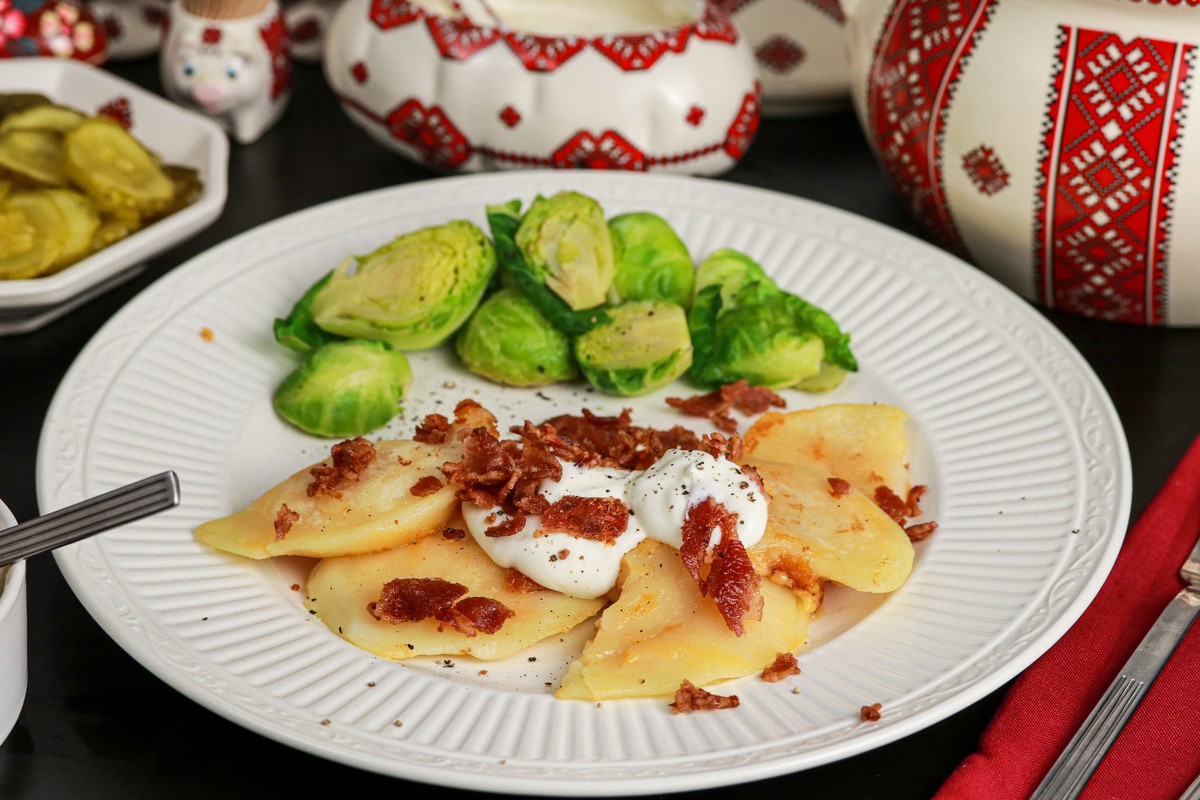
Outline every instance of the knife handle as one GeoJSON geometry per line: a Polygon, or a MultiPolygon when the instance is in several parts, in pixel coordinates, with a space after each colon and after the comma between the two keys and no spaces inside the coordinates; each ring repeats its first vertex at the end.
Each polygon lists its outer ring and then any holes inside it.
{"type": "Polygon", "coordinates": [[[1200,612],[1200,593],[1190,587],[1178,594],[1164,610],[1139,645],[1032,796],[1030,800],[1070,800],[1077,797],[1174,650],[1200,612]]]}

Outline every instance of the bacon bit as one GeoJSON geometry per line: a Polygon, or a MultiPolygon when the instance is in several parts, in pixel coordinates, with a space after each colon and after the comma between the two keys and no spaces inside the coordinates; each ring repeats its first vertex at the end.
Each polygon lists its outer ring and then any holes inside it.
{"type": "Polygon", "coordinates": [[[790,652],[779,652],[773,663],[764,669],[760,675],[761,679],[767,682],[774,683],[801,672],[794,654],[790,652]]]}
{"type": "Polygon", "coordinates": [[[442,532],[442,536],[447,539],[456,541],[464,539],[466,536],[466,531],[462,529],[450,527],[446,527],[442,532]]]}
{"type": "Polygon", "coordinates": [[[707,418],[720,430],[733,433],[738,425],[729,412],[732,408],[746,415],[761,414],[770,407],[785,408],[787,403],[781,397],[766,387],[750,386],[745,380],[722,386],[711,392],[686,398],[667,398],[667,404],[691,416],[707,418]]]}
{"type": "Polygon", "coordinates": [[[493,525],[485,530],[485,535],[490,538],[499,538],[514,535],[524,529],[527,519],[525,513],[521,511],[517,511],[513,516],[497,524],[493,525]]]}
{"type": "Polygon", "coordinates": [[[760,474],[755,466],[748,464],[741,464],[740,471],[754,482],[765,497],[770,498],[770,494],[766,489],[765,484],[760,474]]]}
{"type": "Polygon", "coordinates": [[[413,439],[418,442],[426,444],[443,444],[448,440],[450,431],[450,421],[443,415],[434,413],[428,415],[418,424],[413,439]]]}
{"type": "Polygon", "coordinates": [[[557,552],[557,556],[558,560],[565,560],[570,554],[570,550],[565,548],[557,552]]]}
{"type": "Polygon", "coordinates": [[[906,523],[908,505],[886,485],[879,485],[874,492],[874,501],[893,521],[902,526],[906,523]]]}
{"type": "Polygon", "coordinates": [[[290,587],[292,591],[299,591],[301,588],[299,584],[298,584],[293,583],[290,587]]]}
{"type": "Polygon", "coordinates": [[[533,500],[542,480],[559,480],[562,474],[560,456],[573,460],[572,455],[585,455],[560,439],[551,426],[534,426],[528,422],[517,431],[523,436],[520,440],[500,440],[485,428],[474,428],[460,435],[464,448],[463,460],[444,464],[442,469],[459,498],[484,508],[498,506],[511,516],[524,509],[536,507],[541,502],[533,500]]]}
{"type": "Polygon", "coordinates": [[[727,625],[738,637],[744,633],[743,619],[761,619],[763,604],[758,576],[736,531],[737,515],[729,512],[722,504],[710,497],[688,509],[682,529],[682,542],[679,552],[685,567],[699,585],[702,595],[711,595],[727,625]],[[702,576],[701,571],[706,561],[711,533],[718,526],[721,530],[721,540],[714,550],[707,575],[702,576]]]}
{"type": "Polygon", "coordinates": [[[299,518],[299,514],[293,511],[284,503],[278,511],[274,521],[275,542],[283,540],[294,524],[299,518]]]}
{"type": "Polygon", "coordinates": [[[360,436],[334,445],[331,449],[332,465],[319,465],[309,470],[314,480],[307,486],[307,494],[310,497],[321,494],[340,499],[341,494],[338,488],[345,481],[356,481],[376,459],[377,452],[373,444],[360,436]]]}
{"type": "Polygon", "coordinates": [[[851,484],[847,481],[838,477],[830,477],[826,478],[831,490],[831,495],[835,498],[843,497],[851,491],[851,484]]]}
{"type": "Polygon", "coordinates": [[[860,710],[860,717],[862,721],[873,722],[881,720],[881,709],[882,707],[880,703],[875,703],[869,706],[863,705],[860,710]]]}
{"type": "Polygon", "coordinates": [[[504,581],[504,587],[507,591],[517,593],[529,593],[541,591],[545,591],[545,588],[518,570],[510,567],[506,569],[504,581]]]}
{"type": "Polygon", "coordinates": [[[542,513],[542,529],[548,532],[564,532],[580,538],[604,542],[613,541],[627,528],[630,513],[629,509],[620,499],[613,497],[584,497],[568,495],[549,505],[542,513]]]}
{"type": "Polygon", "coordinates": [[[684,679],[675,694],[673,702],[670,707],[673,714],[678,714],[738,707],[741,703],[737,695],[722,696],[714,694],[697,687],[688,680],[684,679]]]}
{"type": "Polygon", "coordinates": [[[681,426],[675,426],[665,431],[631,424],[631,410],[626,408],[617,417],[603,417],[584,408],[581,416],[565,415],[552,418],[544,424],[552,427],[563,440],[580,449],[585,454],[574,461],[587,466],[603,466],[627,469],[646,469],[669,449],[704,450],[705,446],[695,433],[681,426]]]}
{"type": "Polygon", "coordinates": [[[905,533],[912,542],[917,542],[925,539],[935,532],[938,526],[935,521],[928,522],[911,525],[904,528],[905,533]]]}
{"type": "Polygon", "coordinates": [[[383,587],[379,600],[369,605],[368,610],[378,620],[395,623],[420,621],[431,617],[444,624],[437,627],[440,632],[447,625],[469,637],[475,637],[478,633],[495,634],[515,613],[498,601],[484,597],[468,597],[458,600],[469,590],[465,586],[438,578],[404,578],[391,580],[383,587]]]}
{"type": "Polygon", "coordinates": [[[431,475],[422,477],[414,484],[410,488],[410,493],[415,496],[420,497],[425,497],[433,495],[440,491],[444,485],[437,477],[431,475]]]}
{"type": "Polygon", "coordinates": [[[487,597],[468,597],[461,600],[451,608],[452,618],[449,622],[455,629],[469,637],[474,637],[477,633],[494,634],[501,629],[505,621],[515,615],[514,611],[498,601],[487,597]]]}
{"type": "Polygon", "coordinates": [[[399,578],[388,581],[384,586],[379,599],[369,607],[372,614],[378,620],[397,623],[417,621],[430,617],[440,618],[447,612],[454,602],[469,590],[466,586],[439,578],[399,578]]]}
{"type": "Polygon", "coordinates": [[[906,513],[908,517],[919,517],[923,513],[920,507],[920,501],[926,492],[928,487],[924,485],[915,485],[908,491],[906,499],[906,513]]]}
{"type": "Polygon", "coordinates": [[[201,328],[200,333],[200,338],[207,343],[211,343],[214,339],[214,333],[212,329],[206,326],[201,328]]]}
{"type": "Polygon", "coordinates": [[[724,457],[732,461],[736,461],[740,459],[743,453],[744,446],[742,437],[736,433],[728,437],[721,433],[713,432],[702,435],[701,440],[701,449],[715,458],[724,457]]]}

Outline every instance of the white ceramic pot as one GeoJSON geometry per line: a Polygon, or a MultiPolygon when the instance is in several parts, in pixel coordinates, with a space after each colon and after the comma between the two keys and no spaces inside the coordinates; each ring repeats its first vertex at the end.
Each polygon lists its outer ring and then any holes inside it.
{"type": "Polygon", "coordinates": [[[730,169],[744,153],[759,123],[760,92],[754,58],[725,13],[703,0],[615,0],[586,4],[563,0],[456,0],[452,7],[443,0],[346,0],[331,26],[325,53],[325,74],[350,117],[386,146],[441,172],[538,167],[627,169],[713,174],[730,169]]]}
{"type": "Polygon", "coordinates": [[[914,213],[945,246],[980,265],[1020,293],[1049,307],[1110,320],[1149,325],[1200,325],[1200,226],[1191,224],[1190,212],[1200,204],[1200,142],[1197,138],[1197,45],[1200,41],[1200,9],[1195,2],[1141,2],[1137,0],[841,0],[848,19],[847,30],[855,108],[884,169],[914,213]]]}
{"type": "MultiPolygon", "coordinates": [[[[23,561],[8,568],[0,567],[0,743],[5,739],[15,724],[22,708],[27,688],[27,631],[25,565],[23,561]]],[[[15,521],[7,507],[0,503],[0,529],[14,525],[15,521]]]]}
{"type": "Polygon", "coordinates": [[[845,20],[838,0],[715,0],[746,38],[758,64],[763,93],[763,111],[765,116],[800,116],[818,114],[845,108],[849,102],[849,69],[845,52],[842,30],[845,20]]]}
{"type": "Polygon", "coordinates": [[[271,0],[259,14],[231,19],[211,19],[190,13],[180,0],[174,0],[170,8],[170,26],[160,57],[160,71],[165,92],[175,102],[208,115],[224,127],[240,144],[254,142],[281,117],[289,100],[293,65],[288,47],[286,24],[278,2],[271,0]]]}

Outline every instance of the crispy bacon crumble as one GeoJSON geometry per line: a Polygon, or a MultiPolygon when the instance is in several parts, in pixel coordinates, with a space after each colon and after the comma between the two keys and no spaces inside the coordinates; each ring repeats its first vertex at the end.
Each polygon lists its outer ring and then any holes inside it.
{"type": "Polygon", "coordinates": [[[749,385],[745,380],[740,380],[732,384],[728,384],[706,394],[693,396],[686,398],[667,398],[666,402],[671,406],[691,416],[707,418],[719,429],[726,432],[734,432],[737,428],[737,423],[729,413],[731,409],[747,415],[761,414],[772,407],[785,408],[787,403],[776,393],[765,387],[749,385]]]}
{"type": "Polygon", "coordinates": [[[410,493],[415,496],[420,497],[426,497],[437,493],[443,488],[444,484],[435,476],[430,475],[422,477],[410,487],[410,493]]]}
{"type": "Polygon", "coordinates": [[[392,623],[414,622],[430,618],[440,621],[439,632],[447,625],[470,638],[480,633],[493,634],[500,630],[506,620],[516,614],[497,600],[484,597],[461,597],[469,591],[466,586],[439,578],[398,578],[385,583],[378,600],[367,607],[376,619],[392,623]]]}
{"type": "Polygon", "coordinates": [[[877,486],[874,496],[875,503],[894,521],[903,528],[910,541],[917,542],[924,540],[934,533],[938,526],[935,521],[931,521],[909,525],[909,519],[921,516],[920,500],[928,489],[924,484],[911,487],[907,494],[906,498],[902,499],[886,485],[877,486]]]}
{"type": "Polygon", "coordinates": [[[629,509],[620,499],[613,497],[584,497],[568,495],[550,504],[541,514],[542,529],[547,532],[566,532],[581,538],[605,542],[613,541],[625,531],[630,515],[629,509]]]}
{"type": "Polygon", "coordinates": [[[286,504],[282,504],[275,517],[274,524],[275,541],[282,541],[295,523],[299,520],[299,514],[289,508],[286,504]]]}
{"type": "Polygon", "coordinates": [[[356,482],[377,457],[377,451],[372,443],[360,436],[334,445],[331,449],[331,465],[321,464],[309,470],[314,479],[307,487],[307,496],[325,495],[335,498],[340,498],[341,494],[338,487],[347,482],[356,482]]]}
{"type": "Polygon", "coordinates": [[[678,714],[738,707],[741,703],[737,695],[724,696],[713,694],[692,684],[689,680],[684,679],[674,695],[674,700],[670,706],[673,714],[678,714]]]}
{"type": "Polygon", "coordinates": [[[426,416],[417,426],[413,439],[418,442],[426,444],[443,444],[448,440],[450,431],[450,421],[443,415],[434,413],[426,416]]]}
{"type": "Polygon", "coordinates": [[[866,705],[862,706],[860,710],[860,717],[862,721],[871,722],[879,721],[881,718],[881,711],[882,707],[880,703],[875,703],[868,706],[866,705]]]}
{"type": "Polygon", "coordinates": [[[518,570],[510,567],[506,569],[504,580],[504,586],[507,591],[518,593],[528,593],[547,590],[545,588],[518,570]]]}
{"type": "Polygon", "coordinates": [[[829,477],[827,481],[830,487],[831,495],[835,498],[839,498],[848,494],[851,490],[851,484],[844,479],[837,477],[829,477]]]}
{"type": "Polygon", "coordinates": [[[782,652],[777,654],[773,663],[761,671],[760,676],[763,681],[775,683],[793,675],[797,675],[801,672],[794,654],[790,652],[782,652]]]}
{"type": "Polygon", "coordinates": [[[759,578],[737,533],[737,516],[713,498],[709,497],[687,509],[682,530],[682,545],[679,550],[684,566],[699,585],[702,595],[711,595],[727,626],[739,637],[744,633],[743,619],[761,619],[763,606],[759,578]],[[720,528],[721,538],[712,553],[707,574],[703,574],[711,533],[716,528],[720,528]]]}

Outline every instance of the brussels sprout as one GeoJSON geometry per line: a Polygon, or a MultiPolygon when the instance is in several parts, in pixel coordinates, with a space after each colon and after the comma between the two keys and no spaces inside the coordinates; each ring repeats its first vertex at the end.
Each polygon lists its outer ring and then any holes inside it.
{"type": "Polygon", "coordinates": [[[346,340],[328,343],[317,348],[281,384],[274,396],[274,406],[282,417],[306,432],[327,437],[348,437],[361,435],[384,425],[400,410],[399,403],[404,397],[413,376],[405,355],[383,342],[364,340],[346,340]]]}
{"type": "Polygon", "coordinates": [[[504,204],[488,206],[486,210],[489,226],[495,242],[503,286],[518,286],[539,309],[543,315],[557,327],[567,333],[577,335],[589,330],[605,317],[602,311],[596,308],[575,310],[561,297],[553,291],[518,244],[517,235],[522,226],[521,202],[516,199],[504,204]]]}
{"type": "Polygon", "coordinates": [[[316,325],[327,332],[346,337],[385,341],[401,350],[427,349],[441,344],[461,326],[477,306],[495,271],[496,261],[493,244],[476,225],[459,220],[402,235],[368,255],[347,259],[332,272],[328,282],[312,299],[311,312],[316,325]]]}
{"type": "Polygon", "coordinates": [[[692,349],[685,312],[676,304],[659,301],[635,301],[608,308],[608,318],[575,340],[575,353],[580,369],[592,385],[606,393],[627,396],[646,394],[665,386],[687,371],[692,362],[692,349]]]}
{"type": "Polygon", "coordinates": [[[333,272],[329,272],[310,287],[295,305],[287,317],[274,320],[273,331],[276,341],[289,349],[303,353],[309,352],[322,345],[343,338],[327,332],[318,327],[313,319],[311,307],[314,298],[328,283],[333,272]]]}
{"type": "Polygon", "coordinates": [[[609,228],[612,235],[615,261],[614,289],[623,300],[665,300],[687,308],[691,305],[696,268],[687,248],[664,218],[648,212],[636,212],[616,216],[609,220],[609,228]]]}
{"type": "Polygon", "coordinates": [[[688,319],[695,352],[692,380],[706,389],[744,379],[753,384],[777,388],[793,386],[812,391],[824,391],[836,386],[845,372],[858,369],[848,339],[828,313],[797,296],[780,289],[751,258],[735,251],[720,249],[703,262],[697,272],[696,294],[688,319]],[[826,370],[826,366],[838,367],[838,371],[826,370]]]}
{"type": "Polygon", "coordinates": [[[496,382],[517,386],[537,386],[576,378],[579,374],[572,352],[570,338],[551,324],[530,299],[515,287],[503,289],[484,300],[457,336],[456,349],[463,363],[469,370],[496,382]]]}

